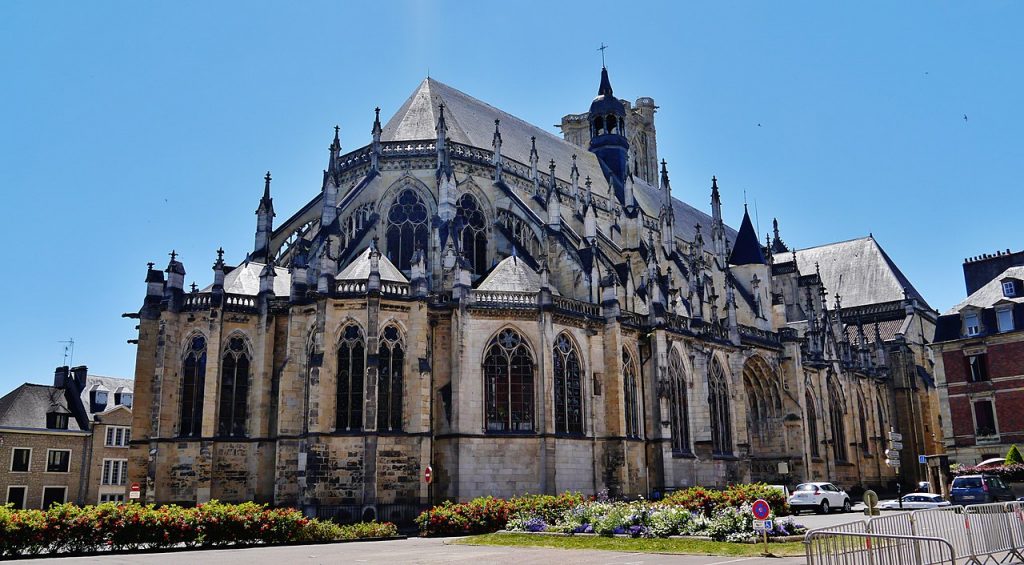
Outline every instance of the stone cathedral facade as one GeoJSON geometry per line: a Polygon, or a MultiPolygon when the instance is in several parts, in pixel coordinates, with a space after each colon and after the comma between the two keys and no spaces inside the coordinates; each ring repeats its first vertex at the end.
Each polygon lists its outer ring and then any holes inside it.
{"type": "Polygon", "coordinates": [[[791,484],[804,479],[835,480],[848,487],[881,485],[896,476],[883,462],[882,436],[892,427],[906,433],[932,417],[923,346],[935,326],[932,311],[872,238],[794,251],[776,234],[762,244],[747,214],[736,231],[724,223],[718,180],[694,199],[711,197],[710,215],[674,198],[665,161],[658,162],[653,99],[616,99],[604,68],[590,111],[562,118],[564,140],[428,77],[385,125],[374,119],[369,144],[343,154],[337,127],[320,189],[284,222],[276,219],[268,172],[258,208],[254,248],[239,265],[229,265],[218,250],[209,286],[185,288],[185,263],[174,254],[163,272],[150,265],[139,327],[130,481],[141,483],[145,501],[187,503],[248,500],[395,519],[386,509],[450,499],[576,490],[634,497],[681,487],[758,480],[791,484]],[[435,480],[429,487],[422,477],[428,464],[435,480]],[[914,419],[901,406],[918,406],[914,419]]]}

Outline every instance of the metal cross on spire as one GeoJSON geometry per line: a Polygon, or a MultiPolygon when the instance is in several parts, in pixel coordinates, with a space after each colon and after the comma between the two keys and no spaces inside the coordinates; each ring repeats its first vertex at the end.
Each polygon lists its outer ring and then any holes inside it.
{"type": "Polygon", "coordinates": [[[602,63],[602,67],[605,67],[605,50],[609,47],[606,45],[602,42],[597,50],[601,51],[602,63]]]}

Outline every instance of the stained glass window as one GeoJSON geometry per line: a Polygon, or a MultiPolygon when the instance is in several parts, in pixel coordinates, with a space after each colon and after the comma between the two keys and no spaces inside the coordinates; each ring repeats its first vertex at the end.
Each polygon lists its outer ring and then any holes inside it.
{"type": "Polygon", "coordinates": [[[672,447],[674,453],[691,453],[689,425],[687,383],[685,368],[677,350],[672,350],[669,357],[670,399],[672,447]]]}
{"type": "Polygon", "coordinates": [[[250,360],[243,337],[231,337],[222,359],[219,405],[218,428],[218,435],[227,436],[244,436],[246,432],[247,407],[248,401],[250,360]]]}
{"type": "Polygon", "coordinates": [[[724,371],[721,365],[717,359],[713,359],[708,374],[708,381],[709,395],[708,400],[711,414],[712,447],[715,454],[732,454],[731,415],[729,405],[729,391],[724,371]]]}
{"type": "Polygon", "coordinates": [[[188,437],[201,435],[207,350],[205,337],[196,335],[190,341],[189,346],[185,353],[182,366],[182,381],[179,418],[179,435],[188,437]]]}
{"type": "Polygon", "coordinates": [[[379,372],[377,394],[377,427],[379,431],[397,431],[402,429],[402,399],[404,356],[404,347],[401,333],[398,327],[394,325],[387,325],[381,335],[379,346],[379,372]]]}
{"type": "Polygon", "coordinates": [[[343,329],[338,348],[337,392],[336,419],[335,429],[339,431],[363,430],[363,399],[365,368],[365,341],[362,330],[355,324],[349,324],[343,329]]]}
{"type": "Polygon", "coordinates": [[[582,370],[579,355],[576,348],[570,338],[564,332],[556,339],[553,351],[554,380],[555,428],[555,433],[576,434],[583,434],[583,401],[581,379],[582,370]]]}
{"type": "Polygon", "coordinates": [[[626,436],[632,438],[639,438],[641,426],[640,419],[640,404],[636,371],[636,367],[632,356],[628,351],[624,349],[622,354],[623,372],[623,381],[624,393],[626,436]]]}
{"type": "Polygon", "coordinates": [[[400,193],[388,212],[388,225],[386,233],[387,243],[387,255],[389,260],[402,270],[407,271],[411,268],[411,258],[418,244],[425,252],[428,248],[428,209],[414,190],[406,189],[400,193]]]}
{"type": "Polygon", "coordinates": [[[829,413],[832,436],[833,453],[836,461],[847,461],[847,441],[843,419],[845,412],[845,401],[834,380],[830,379],[828,385],[828,391],[830,403],[830,408],[829,413]]]}
{"type": "Polygon", "coordinates": [[[484,368],[486,427],[487,431],[534,431],[533,369],[534,363],[531,352],[520,334],[510,329],[504,329],[489,343],[484,360],[484,368]]]}
{"type": "Polygon", "coordinates": [[[810,446],[810,453],[812,457],[820,457],[820,451],[819,446],[820,440],[818,435],[817,416],[814,398],[809,390],[805,391],[806,420],[807,430],[810,446]]]}
{"type": "Polygon", "coordinates": [[[455,223],[464,256],[472,263],[474,274],[482,274],[488,269],[487,252],[486,219],[476,199],[470,194],[466,193],[461,196],[456,204],[456,218],[455,223]]]}

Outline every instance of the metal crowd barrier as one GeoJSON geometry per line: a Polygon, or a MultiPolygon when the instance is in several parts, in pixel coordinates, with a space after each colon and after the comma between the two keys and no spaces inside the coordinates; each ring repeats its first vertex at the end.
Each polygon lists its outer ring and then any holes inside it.
{"type": "Polygon", "coordinates": [[[808,565],[956,565],[955,553],[951,544],[944,539],[927,537],[861,533],[844,533],[818,530],[809,532],[805,539],[808,565]]]}
{"type": "Polygon", "coordinates": [[[982,565],[995,564],[1024,563],[1024,503],[1012,502],[939,508],[872,518],[808,532],[805,542],[809,564],[885,565],[889,563],[925,564],[962,563],[982,565]],[[928,540],[941,540],[941,545],[928,540]]]}

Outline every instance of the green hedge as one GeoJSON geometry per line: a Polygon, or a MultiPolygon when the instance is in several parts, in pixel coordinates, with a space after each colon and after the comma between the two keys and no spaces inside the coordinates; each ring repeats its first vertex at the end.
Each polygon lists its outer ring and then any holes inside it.
{"type": "Polygon", "coordinates": [[[193,508],[172,505],[157,507],[151,505],[106,503],[97,506],[55,505],[46,510],[15,510],[10,505],[0,507],[0,555],[9,556],[160,548],[288,543],[293,542],[318,542],[395,536],[398,532],[393,524],[372,522],[346,526],[307,518],[295,509],[272,509],[256,503],[226,504],[212,501],[193,508]]]}

